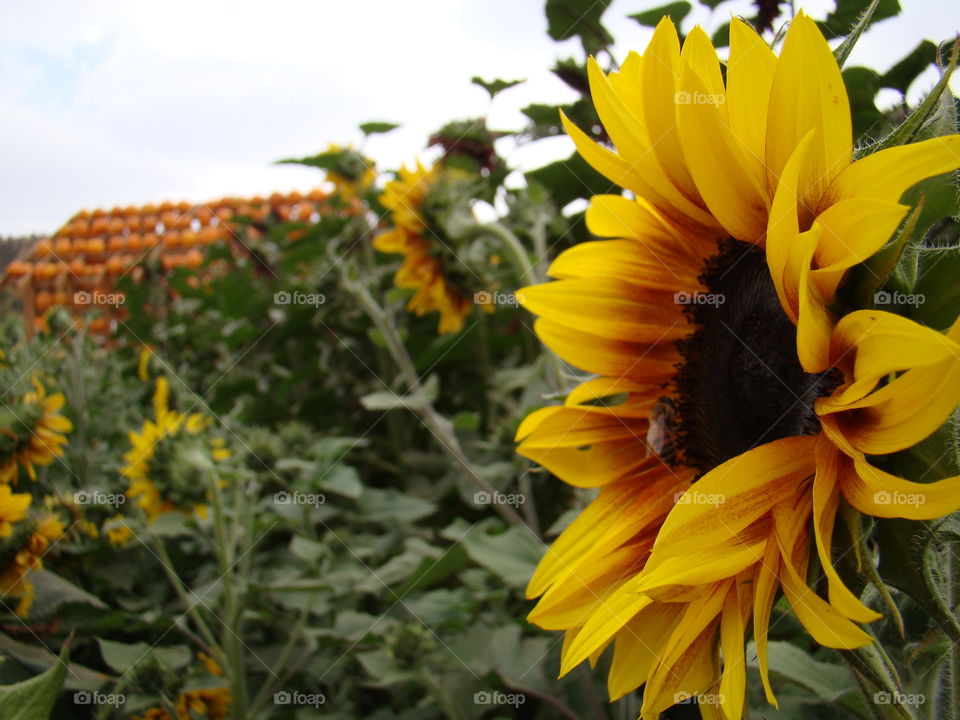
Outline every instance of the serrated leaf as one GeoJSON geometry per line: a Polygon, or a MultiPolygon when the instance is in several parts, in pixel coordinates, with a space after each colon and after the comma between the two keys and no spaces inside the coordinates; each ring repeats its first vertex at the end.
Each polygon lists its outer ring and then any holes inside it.
{"type": "Polygon", "coordinates": [[[478,76],[474,76],[470,79],[472,83],[481,87],[488,93],[491,99],[501,92],[526,81],[522,79],[516,80],[505,80],[497,78],[487,81],[478,76]]]}
{"type": "Polygon", "coordinates": [[[528,529],[517,527],[512,527],[500,533],[489,533],[479,528],[465,534],[462,539],[462,543],[471,559],[500,577],[508,584],[515,587],[524,587],[529,580],[542,554],[542,547],[531,535],[528,529]]]}
{"type": "Polygon", "coordinates": [[[656,27],[663,17],[669,17],[675,26],[679,27],[684,18],[692,11],[692,6],[689,2],[681,1],[666,4],[657,8],[629,15],[627,16],[646,27],[656,27]]]}
{"type": "Polygon", "coordinates": [[[69,653],[68,648],[65,644],[59,656],[59,661],[40,675],[12,685],[0,686],[0,716],[6,720],[49,720],[65,678],[69,662],[69,653]]]}
{"type": "Polygon", "coordinates": [[[359,125],[359,129],[366,135],[387,133],[400,126],[399,124],[395,123],[380,121],[371,121],[359,125]]]}

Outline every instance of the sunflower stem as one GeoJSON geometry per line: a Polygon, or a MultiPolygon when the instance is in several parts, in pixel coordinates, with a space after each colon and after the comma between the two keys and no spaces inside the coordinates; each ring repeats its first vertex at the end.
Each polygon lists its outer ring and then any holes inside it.
{"type": "MultiPolygon", "coordinates": [[[[949,663],[950,683],[950,715],[953,720],[960,720],[960,648],[957,643],[951,643],[949,663]]],[[[950,548],[949,570],[950,580],[950,595],[951,607],[955,610],[960,602],[960,542],[952,542],[950,548]]]]}
{"type": "Polygon", "coordinates": [[[236,527],[228,529],[224,512],[223,497],[220,478],[214,473],[208,473],[208,479],[214,516],[215,548],[220,567],[224,610],[224,617],[220,619],[223,626],[221,643],[226,652],[229,669],[228,675],[232,694],[231,717],[235,720],[242,720],[247,707],[245,674],[243,665],[242,642],[240,635],[239,619],[241,610],[236,593],[236,578],[234,556],[236,533],[236,527]]]}
{"type": "MultiPolygon", "coordinates": [[[[154,553],[159,560],[167,578],[184,607],[184,614],[192,619],[204,641],[219,661],[225,660],[225,654],[206,622],[196,608],[197,603],[191,601],[186,586],[173,568],[173,564],[164,544],[160,538],[151,537],[154,553]]],[[[145,521],[145,515],[141,512],[141,516],[145,521]]]]}

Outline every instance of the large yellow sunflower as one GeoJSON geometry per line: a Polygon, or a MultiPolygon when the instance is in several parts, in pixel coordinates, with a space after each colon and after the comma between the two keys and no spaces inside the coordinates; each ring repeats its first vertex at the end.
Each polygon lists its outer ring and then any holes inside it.
{"type": "Polygon", "coordinates": [[[31,480],[37,480],[35,465],[43,466],[50,465],[56,457],[62,457],[67,440],[64,434],[73,430],[71,420],[60,414],[66,400],[62,393],[48,394],[39,379],[33,378],[34,390],[26,392],[14,411],[6,408],[10,421],[3,424],[10,426],[0,428],[0,445],[3,449],[3,456],[0,460],[0,483],[15,484],[19,475],[18,464],[23,466],[31,480]]]}
{"type": "Polygon", "coordinates": [[[521,290],[525,307],[540,316],[534,328],[543,342],[571,364],[597,376],[574,390],[563,406],[536,410],[518,428],[519,452],[576,487],[600,488],[598,496],[547,552],[528,587],[529,597],[542,597],[529,619],[547,628],[565,630],[562,673],[615,645],[608,686],[613,699],[645,684],[642,716],[649,719],[693,693],[715,698],[718,706],[703,705],[703,714],[740,720],[745,698],[744,642],[751,616],[766,696],[775,703],[767,672],[766,638],[772,603],[780,589],[815,641],[833,648],[859,648],[871,639],[857,624],[880,617],[847,589],[832,565],[831,538],[841,497],[859,512],[879,517],[934,518],[960,508],[960,477],[919,485],[886,473],[868,459],[909,448],[935,431],[960,402],[960,319],[945,335],[891,313],[862,309],[837,318],[830,308],[846,271],[884,246],[910,208],[898,202],[905,191],[922,179],[960,167],[960,135],[879,151],[853,163],[850,109],[837,62],[813,20],[801,13],[793,20],[778,58],[746,23],[733,19],[725,81],[716,52],[702,30],[695,27],[682,45],[670,20],[661,21],[643,57],[632,53],[618,72],[606,76],[590,61],[592,98],[617,151],[595,144],[564,118],[565,124],[584,159],[635,197],[595,196],[586,214],[589,229],[606,240],[583,243],[561,254],[549,269],[556,282],[521,290]],[[829,584],[829,601],[815,594],[805,582],[811,535],[829,584]]]}
{"type": "Polygon", "coordinates": [[[377,236],[372,243],[380,252],[401,254],[405,257],[395,276],[395,286],[416,290],[406,308],[419,316],[435,311],[440,313],[438,332],[442,334],[459,332],[471,307],[471,300],[453,281],[449,274],[460,269],[452,266],[458,262],[424,216],[424,205],[429,192],[444,171],[437,167],[426,168],[418,162],[415,170],[401,169],[397,180],[388,183],[379,201],[391,212],[393,227],[377,236]]]}

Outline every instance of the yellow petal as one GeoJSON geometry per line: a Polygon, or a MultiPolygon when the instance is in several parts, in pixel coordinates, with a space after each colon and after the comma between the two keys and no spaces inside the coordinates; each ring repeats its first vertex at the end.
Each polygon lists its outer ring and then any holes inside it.
{"type": "Polygon", "coordinates": [[[726,97],[711,92],[701,81],[694,69],[688,66],[682,70],[680,92],[690,101],[677,105],[677,125],[689,165],[689,170],[706,205],[731,237],[748,242],[758,242],[765,233],[768,210],[767,190],[765,180],[760,185],[762,165],[739,141],[730,129],[724,116],[725,105],[717,103],[717,99],[726,97]]]}
{"type": "Polygon", "coordinates": [[[927,483],[912,482],[898,477],[873,466],[862,453],[858,452],[841,436],[831,416],[823,419],[823,430],[843,453],[838,460],[838,476],[840,489],[849,503],[859,511],[875,517],[902,518],[913,520],[930,520],[947,515],[960,509],[960,476],[950,477],[927,483]]]}
{"type": "Polygon", "coordinates": [[[830,47],[811,18],[801,12],[790,25],[776,68],[771,90],[767,122],[767,163],[772,187],[802,139],[811,131],[815,131],[816,140],[800,172],[799,183],[796,188],[803,204],[809,208],[815,208],[827,187],[836,175],[851,163],[852,151],[852,133],[850,109],[843,79],[830,47]]]}
{"type": "Polygon", "coordinates": [[[824,437],[816,444],[817,471],[813,485],[813,511],[815,539],[819,557],[827,579],[830,603],[848,618],[861,623],[869,622],[881,618],[880,614],[865,606],[845,585],[833,565],[832,550],[832,539],[836,515],[839,504],[838,468],[839,454],[834,445],[824,437]]]}
{"type": "MultiPolygon", "coordinates": [[[[646,344],[605,338],[595,334],[581,331],[544,319],[538,319],[534,325],[534,330],[543,343],[570,364],[588,372],[611,377],[628,377],[653,384],[669,382],[675,372],[675,365],[679,358],[672,343],[646,344]]],[[[665,333],[672,332],[672,328],[664,328],[665,333]]]]}
{"type": "Polygon", "coordinates": [[[720,704],[724,716],[729,720],[740,720],[742,716],[746,683],[746,666],[744,654],[744,614],[740,604],[738,588],[734,586],[727,594],[722,612],[720,628],[720,639],[723,656],[723,672],[720,684],[718,697],[723,698],[720,704]]]}
{"type": "Polygon", "coordinates": [[[602,283],[586,278],[555,281],[522,289],[523,305],[527,310],[548,320],[574,328],[587,330],[603,337],[643,343],[672,342],[688,333],[682,310],[683,306],[672,304],[672,293],[642,288],[634,284],[611,278],[602,283]]]}
{"type": "Polygon", "coordinates": [[[661,165],[677,188],[686,197],[692,200],[698,197],[698,193],[687,167],[676,123],[676,103],[680,62],[680,45],[676,30],[670,18],[665,15],[657,26],[644,54],[642,91],[644,103],[644,113],[650,137],[655,139],[653,149],[661,165]]]}
{"type": "Polygon", "coordinates": [[[828,189],[820,205],[823,209],[845,198],[868,197],[894,202],[899,201],[904,192],[922,180],[960,167],[960,135],[950,135],[885,149],[862,158],[850,165],[838,175],[828,189]]]}
{"type": "Polygon", "coordinates": [[[622,627],[642,610],[652,604],[652,600],[631,590],[629,582],[603,601],[562,655],[561,668],[561,677],[566,674],[611,640],[622,627]]]}
{"type": "MultiPolygon", "coordinates": [[[[744,149],[764,167],[766,152],[766,122],[770,93],[777,61],[769,46],[749,25],[735,16],[730,22],[730,56],[727,66],[727,80],[726,93],[730,127],[744,149]]],[[[766,185],[765,168],[761,181],[766,185]]]]}
{"type": "Polygon", "coordinates": [[[563,252],[554,260],[549,269],[549,274],[556,279],[581,278],[591,278],[596,279],[613,278],[642,285],[651,289],[656,288],[673,291],[684,290],[690,292],[700,290],[701,286],[697,279],[700,269],[690,262],[676,260],[674,256],[651,251],[633,240],[603,240],[583,242],[563,252]]]}
{"type": "Polygon", "coordinates": [[[719,505],[707,503],[678,504],[667,517],[658,535],[653,551],[669,556],[678,556],[731,539],[768,512],[783,496],[803,479],[812,475],[814,468],[812,454],[815,438],[809,435],[784,438],[756,447],[714,468],[695,483],[694,489],[703,495],[723,498],[719,505]]]}
{"type": "Polygon", "coordinates": [[[687,606],[681,603],[656,603],[641,611],[624,626],[616,635],[613,659],[608,677],[608,689],[611,702],[634,690],[646,682],[649,673],[659,656],[663,645],[673,632],[687,606]]]}
{"type": "Polygon", "coordinates": [[[821,598],[807,586],[803,578],[806,563],[807,543],[805,528],[810,513],[810,499],[806,498],[799,506],[792,507],[792,501],[786,501],[776,508],[774,523],[781,556],[781,586],[795,614],[816,642],[827,647],[842,649],[852,649],[871,643],[870,636],[821,598]]]}
{"type": "Polygon", "coordinates": [[[777,543],[768,542],[763,560],[756,566],[754,578],[754,604],[753,627],[760,674],[767,701],[778,708],[778,702],[772,690],[769,679],[768,646],[769,623],[773,601],[779,588],[778,578],[780,561],[777,543]]]}

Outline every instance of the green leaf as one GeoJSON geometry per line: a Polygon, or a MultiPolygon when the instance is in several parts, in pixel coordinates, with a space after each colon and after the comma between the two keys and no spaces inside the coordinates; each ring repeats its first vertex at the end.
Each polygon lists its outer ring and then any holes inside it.
{"type": "Polygon", "coordinates": [[[363,491],[363,485],[355,468],[345,465],[336,465],[325,472],[321,478],[317,481],[317,485],[321,488],[345,497],[355,499],[360,497],[363,491]]]}
{"type": "Polygon", "coordinates": [[[712,36],[711,40],[714,46],[718,48],[723,47],[728,47],[730,43],[730,23],[726,22],[719,26],[712,36]]]}
{"type": "Polygon", "coordinates": [[[559,106],[547,104],[535,103],[522,108],[521,112],[525,115],[536,125],[541,125],[548,126],[560,123],[559,106]]]}
{"type": "Polygon", "coordinates": [[[935,62],[937,49],[935,44],[928,40],[923,40],[916,48],[884,74],[880,78],[880,87],[895,89],[905,95],[909,87],[918,76],[929,66],[935,62]]]}
{"type": "Polygon", "coordinates": [[[412,592],[426,588],[443,580],[465,567],[469,560],[465,549],[460,545],[454,545],[449,549],[438,559],[424,558],[412,574],[395,592],[397,596],[404,597],[412,592]]]}
{"type": "Polygon", "coordinates": [[[426,381],[415,392],[400,396],[390,391],[382,391],[369,394],[360,398],[361,403],[366,410],[386,410],[404,408],[412,411],[421,410],[436,400],[439,393],[439,378],[435,375],[430,375],[426,381]]]}
{"type": "MultiPolygon", "coordinates": [[[[833,702],[850,690],[854,689],[854,684],[847,669],[842,666],[815,660],[805,651],[786,641],[771,641],[768,645],[768,655],[769,669],[790,682],[805,689],[827,703],[833,702]]],[[[750,666],[759,666],[755,646],[751,643],[747,651],[750,666]]]]}
{"type": "Polygon", "coordinates": [[[367,487],[364,492],[359,502],[361,511],[365,519],[375,521],[414,522],[434,513],[437,509],[435,504],[417,497],[394,490],[384,490],[367,487]]]}
{"type": "Polygon", "coordinates": [[[911,317],[929,326],[941,331],[946,331],[960,314],[960,247],[948,248],[923,248],[918,253],[918,272],[913,294],[917,296],[917,300],[923,299],[910,313],[911,317]]]}
{"type": "Polygon", "coordinates": [[[192,654],[186,646],[153,646],[145,642],[124,643],[97,638],[104,662],[118,673],[125,673],[145,662],[148,658],[155,659],[162,665],[173,670],[183,668],[191,662],[192,654]]]}
{"type": "Polygon", "coordinates": [[[507,89],[525,82],[525,80],[505,80],[497,78],[489,81],[484,80],[479,76],[474,76],[470,79],[472,83],[481,87],[489,94],[491,99],[501,92],[507,89]]]}
{"type": "Polygon", "coordinates": [[[545,11],[548,24],[548,33],[553,40],[562,41],[576,36],[580,38],[584,51],[589,55],[594,55],[613,43],[613,38],[601,23],[602,15],[613,0],[546,0],[545,11]]]}
{"type": "Polygon", "coordinates": [[[561,209],[573,200],[580,198],[588,198],[593,195],[607,193],[614,189],[612,183],[597,172],[584,160],[575,153],[565,160],[557,161],[525,174],[527,180],[539,183],[546,188],[557,207],[561,209]]]}
{"type": "Polygon", "coordinates": [[[400,124],[380,121],[372,121],[359,125],[359,129],[366,135],[387,133],[400,126],[400,124]]]}
{"type": "Polygon", "coordinates": [[[684,18],[688,15],[692,8],[689,2],[681,1],[676,2],[672,2],[657,8],[629,15],[627,16],[644,26],[651,27],[656,27],[664,16],[668,16],[675,26],[679,27],[684,18]]]}
{"type": "Polygon", "coordinates": [[[288,158],[277,161],[277,164],[295,164],[327,170],[336,170],[339,161],[342,153],[337,151],[319,153],[317,155],[300,158],[288,158]]]}
{"type": "MultiPolygon", "coordinates": [[[[837,0],[835,10],[828,14],[826,19],[817,23],[827,40],[847,35],[858,23],[862,15],[870,7],[870,0],[837,0]]],[[[898,0],[880,0],[870,23],[871,24],[890,17],[896,16],[901,10],[898,0]]]]}
{"type": "Polygon", "coordinates": [[[501,577],[506,583],[515,587],[524,587],[529,580],[543,552],[540,542],[535,540],[528,529],[519,527],[511,527],[501,533],[487,533],[486,529],[479,526],[463,534],[461,541],[471,559],[501,577]]]}
{"type": "Polygon", "coordinates": [[[65,644],[60,654],[58,662],[40,675],[12,685],[0,686],[0,716],[6,720],[49,720],[65,678],[69,662],[69,647],[65,644]]]}
{"type": "MultiPolygon", "coordinates": [[[[25,668],[40,673],[47,671],[60,663],[59,657],[43,647],[20,642],[3,633],[0,633],[0,653],[13,659],[25,668]]],[[[95,690],[101,688],[110,678],[105,674],[75,663],[70,663],[69,672],[64,681],[64,688],[70,690],[95,690]]]]}

